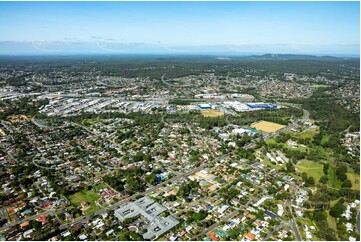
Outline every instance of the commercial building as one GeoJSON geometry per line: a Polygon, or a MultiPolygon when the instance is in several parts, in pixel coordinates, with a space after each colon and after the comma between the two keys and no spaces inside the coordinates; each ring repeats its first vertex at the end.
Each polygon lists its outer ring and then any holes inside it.
{"type": "Polygon", "coordinates": [[[174,217],[170,216],[164,217],[158,216],[163,212],[167,210],[164,206],[154,202],[155,201],[147,196],[145,196],[131,203],[125,205],[116,210],[114,214],[119,220],[123,222],[127,218],[131,218],[140,215],[142,216],[150,222],[145,228],[147,232],[143,234],[143,238],[147,240],[151,240],[152,239],[157,238],[174,227],[179,223],[174,217]]]}

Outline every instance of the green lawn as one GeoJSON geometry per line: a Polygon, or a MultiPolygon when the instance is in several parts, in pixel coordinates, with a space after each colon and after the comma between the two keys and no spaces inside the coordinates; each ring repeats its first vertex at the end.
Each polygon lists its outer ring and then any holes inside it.
{"type": "Polygon", "coordinates": [[[86,201],[90,203],[90,207],[86,210],[85,209],[85,214],[89,214],[99,210],[99,208],[95,203],[99,198],[99,197],[95,192],[91,191],[85,191],[87,192],[81,191],[83,192],[78,192],[70,196],[69,199],[71,203],[79,207],[82,201],[86,201]]]}
{"type": "Polygon", "coordinates": [[[328,215],[327,217],[327,221],[329,225],[332,229],[337,230],[337,224],[335,218],[331,217],[333,216],[328,215]]]}
{"type": "Polygon", "coordinates": [[[95,118],[93,119],[84,119],[81,124],[82,125],[86,126],[90,126],[96,124],[97,120],[95,118]]]}
{"type": "Polygon", "coordinates": [[[97,184],[92,187],[97,191],[99,191],[101,189],[106,188],[106,185],[103,183],[99,183],[101,184],[97,184]]]}
{"type": "Polygon", "coordinates": [[[298,162],[296,166],[295,167],[299,173],[301,173],[305,172],[310,176],[314,178],[316,183],[317,183],[320,178],[320,177],[324,175],[323,168],[323,164],[312,162],[314,161],[305,160],[301,160],[303,161],[298,162]]]}
{"type": "Polygon", "coordinates": [[[269,159],[268,157],[265,157],[263,163],[264,165],[268,166],[277,170],[279,170],[283,167],[282,166],[273,164],[269,159]]]}
{"type": "Polygon", "coordinates": [[[303,139],[309,138],[309,139],[313,140],[313,137],[319,132],[319,128],[313,128],[306,130],[299,134],[299,137],[303,139]]]}
{"type": "Polygon", "coordinates": [[[298,221],[302,224],[304,224],[310,226],[315,226],[315,225],[311,220],[304,218],[298,217],[297,216],[296,221],[298,221]]]}
{"type": "Polygon", "coordinates": [[[358,174],[348,172],[347,175],[348,179],[352,182],[352,189],[356,190],[360,190],[360,175],[358,174]]]}
{"type": "Polygon", "coordinates": [[[330,207],[332,207],[341,199],[339,198],[331,201],[330,202],[330,207]]]}
{"type": "Polygon", "coordinates": [[[302,152],[306,152],[308,149],[308,147],[302,144],[299,144],[297,148],[290,148],[292,147],[288,146],[287,145],[288,149],[293,150],[297,150],[302,152]]]}
{"type": "Polygon", "coordinates": [[[330,136],[328,135],[324,135],[321,140],[321,145],[322,145],[326,144],[329,140],[330,136]]]}
{"type": "Polygon", "coordinates": [[[270,144],[277,144],[277,143],[274,138],[272,138],[265,141],[265,143],[269,145],[270,144]]]}
{"type": "Polygon", "coordinates": [[[337,178],[336,173],[334,168],[330,166],[328,170],[328,186],[330,186],[330,187],[338,189],[341,188],[342,182],[343,181],[341,181],[337,178]]]}

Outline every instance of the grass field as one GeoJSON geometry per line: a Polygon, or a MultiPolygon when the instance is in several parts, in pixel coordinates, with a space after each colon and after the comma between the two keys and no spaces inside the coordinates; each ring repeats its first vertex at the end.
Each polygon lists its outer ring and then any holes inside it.
{"type": "Polygon", "coordinates": [[[296,220],[297,221],[301,223],[302,224],[304,224],[310,226],[315,226],[315,224],[310,220],[306,218],[297,217],[296,220]]]}
{"type": "Polygon", "coordinates": [[[97,121],[95,118],[93,119],[84,119],[81,124],[82,125],[89,126],[94,125],[97,121]]]}
{"type": "Polygon", "coordinates": [[[201,111],[200,111],[204,118],[205,117],[217,117],[225,115],[223,114],[225,113],[217,110],[203,110],[201,111]]]}
{"type": "Polygon", "coordinates": [[[349,179],[352,183],[352,189],[356,190],[360,190],[360,176],[359,174],[351,173],[347,173],[348,180],[349,179]]]}
{"type": "Polygon", "coordinates": [[[337,230],[337,224],[335,218],[331,217],[333,216],[328,215],[327,217],[327,221],[329,225],[332,229],[337,230]]]}
{"type": "Polygon", "coordinates": [[[86,201],[90,203],[90,207],[86,210],[85,209],[85,214],[89,214],[98,210],[99,210],[99,208],[95,203],[99,198],[99,197],[95,192],[91,191],[87,191],[85,192],[78,192],[70,196],[70,202],[76,206],[80,206],[80,205],[82,201],[86,201]]]}
{"type": "Polygon", "coordinates": [[[337,178],[335,169],[334,168],[330,166],[328,170],[328,184],[330,187],[338,189],[341,188],[342,182],[343,181],[341,181],[337,178]]]}
{"type": "Polygon", "coordinates": [[[287,126],[275,123],[265,121],[261,121],[251,125],[251,127],[256,129],[259,130],[266,132],[275,132],[287,126]]]}
{"type": "Polygon", "coordinates": [[[272,164],[272,163],[267,156],[266,158],[265,156],[263,163],[264,165],[269,166],[277,170],[279,170],[283,167],[278,165],[272,164]]]}
{"type": "Polygon", "coordinates": [[[313,138],[319,131],[318,132],[319,128],[313,128],[311,129],[306,130],[299,134],[299,137],[303,139],[307,139],[308,138],[312,140],[313,140],[313,138]]]}
{"type": "Polygon", "coordinates": [[[324,175],[323,169],[323,165],[319,163],[316,163],[311,161],[305,160],[301,160],[303,161],[298,162],[296,166],[294,167],[296,168],[298,172],[302,173],[305,172],[310,176],[314,178],[317,184],[320,178],[320,177],[324,175]]]}

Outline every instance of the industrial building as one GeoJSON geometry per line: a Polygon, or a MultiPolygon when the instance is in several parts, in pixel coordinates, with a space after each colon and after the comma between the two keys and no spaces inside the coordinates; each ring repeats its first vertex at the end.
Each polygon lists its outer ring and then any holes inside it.
{"type": "Polygon", "coordinates": [[[213,107],[209,104],[197,104],[198,108],[202,110],[208,110],[212,108],[213,107]]]}
{"type": "Polygon", "coordinates": [[[277,108],[277,105],[272,104],[258,103],[248,103],[246,104],[249,108],[254,109],[264,109],[277,108]]]}

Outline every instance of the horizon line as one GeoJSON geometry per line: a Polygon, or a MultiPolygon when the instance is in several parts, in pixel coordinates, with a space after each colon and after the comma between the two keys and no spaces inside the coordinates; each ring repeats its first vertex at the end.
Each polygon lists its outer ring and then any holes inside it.
{"type": "Polygon", "coordinates": [[[25,54],[27,53],[9,54],[4,54],[0,53],[0,57],[59,57],[90,56],[116,56],[120,57],[124,56],[157,56],[180,57],[207,57],[205,56],[214,57],[228,59],[240,57],[253,57],[272,56],[276,57],[293,56],[303,56],[308,57],[327,58],[360,58],[360,53],[356,54],[345,54],[341,53],[337,54],[333,53],[326,54],[302,53],[272,53],[268,52],[256,53],[240,53],[232,52],[235,54],[225,53],[219,53],[215,52],[209,53],[194,53],[196,52],[188,53],[164,53],[160,52],[148,53],[147,52],[141,53],[132,52],[124,53],[101,53],[97,52],[93,53],[89,52],[87,53],[33,53],[25,54]]]}

